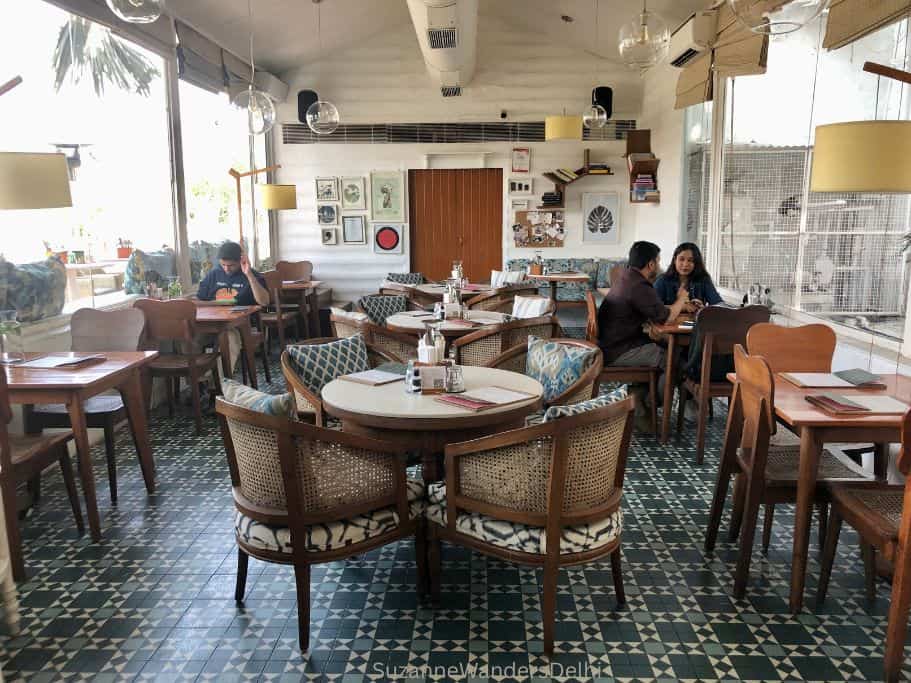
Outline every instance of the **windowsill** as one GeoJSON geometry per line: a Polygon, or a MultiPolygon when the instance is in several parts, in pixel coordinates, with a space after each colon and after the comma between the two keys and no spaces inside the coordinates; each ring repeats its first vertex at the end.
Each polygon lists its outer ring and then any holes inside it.
{"type": "Polygon", "coordinates": [[[59,334],[68,327],[72,314],[81,308],[92,307],[98,310],[114,310],[127,307],[140,296],[128,294],[122,291],[109,294],[95,297],[95,306],[91,306],[92,298],[88,297],[71,302],[65,306],[62,312],[55,316],[32,322],[23,323],[21,327],[22,336],[24,345],[29,348],[29,341],[59,334]]]}

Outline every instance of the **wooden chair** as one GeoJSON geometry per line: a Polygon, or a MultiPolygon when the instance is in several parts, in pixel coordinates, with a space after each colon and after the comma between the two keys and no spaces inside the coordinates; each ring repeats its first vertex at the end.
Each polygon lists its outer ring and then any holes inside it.
{"type": "MultiPolygon", "coordinates": [[[[731,519],[731,541],[739,530],[740,542],[733,594],[738,599],[744,596],[748,579],[759,504],[796,503],[800,461],[799,446],[770,448],[770,438],[776,431],[774,400],[774,380],[771,368],[763,357],[747,355],[742,346],[736,345],[734,349],[735,367],[737,378],[731,399],[718,477],[711,506],[705,545],[706,554],[714,550],[730,478],[737,475],[738,481],[734,491],[731,519]]],[[[826,484],[834,481],[855,482],[869,481],[854,463],[824,448],[819,463],[816,497],[817,503],[828,501],[826,484]]]]}
{"type": "MultiPolygon", "coordinates": [[[[713,380],[712,375],[713,362],[717,362],[719,356],[732,354],[735,345],[745,345],[747,332],[755,324],[768,322],[771,313],[767,307],[754,305],[741,308],[707,307],[698,312],[692,336],[692,344],[701,344],[701,371],[698,381],[687,375],[679,387],[679,397],[677,423],[677,434],[682,432],[685,407],[687,395],[692,395],[697,403],[698,411],[696,449],[696,464],[702,464],[704,460],[705,434],[711,399],[718,397],[731,398],[732,384],[724,377],[713,380]]],[[[673,381],[672,377],[664,381],[673,381]]]]}
{"type": "Polygon", "coordinates": [[[196,337],[196,305],[190,300],[161,301],[150,299],[138,299],[133,306],[143,311],[146,317],[146,335],[148,342],[157,348],[164,344],[173,344],[174,351],[162,353],[146,365],[150,378],[163,377],[166,381],[169,415],[173,415],[174,405],[173,396],[179,396],[180,378],[186,376],[191,394],[197,435],[201,434],[202,422],[199,382],[210,371],[216,394],[222,394],[218,371],[219,353],[198,352],[193,348],[196,337]]]}
{"type": "Polygon", "coordinates": [[[465,301],[465,306],[471,310],[479,310],[492,311],[511,314],[513,307],[513,301],[516,296],[537,296],[539,290],[536,284],[524,283],[498,288],[492,291],[480,294],[465,301]]]}
{"type": "MultiPolygon", "coordinates": [[[[657,415],[658,397],[658,387],[657,380],[662,368],[655,366],[619,366],[603,365],[599,383],[617,383],[648,384],[651,403],[650,415],[654,436],[658,438],[658,419],[657,415]]],[[[598,319],[598,312],[593,292],[589,291],[585,293],[587,313],[586,339],[593,344],[598,344],[599,340],[598,319]]],[[[622,266],[614,266],[611,271],[611,281],[615,283],[615,271],[626,269],[622,266]]]]}
{"type": "MultiPolygon", "coordinates": [[[[265,333],[255,328],[251,328],[251,337],[255,356],[256,351],[260,351],[263,366],[264,376],[267,383],[271,383],[271,370],[269,364],[269,353],[265,333]]],[[[239,357],[242,374],[242,382],[248,385],[250,375],[245,353],[241,353],[239,357]]]]}
{"type": "MultiPolygon", "coordinates": [[[[309,261],[292,262],[283,260],[276,262],[274,270],[278,273],[279,283],[286,281],[296,281],[307,282],[313,279],[313,264],[309,261]]],[[[309,329],[309,304],[299,291],[282,291],[280,298],[282,310],[296,311],[298,315],[298,325],[296,329],[300,332],[309,329]]],[[[319,330],[311,330],[309,334],[318,335],[319,330]]],[[[314,292],[313,301],[317,298],[314,292]]]]}
{"type": "Polygon", "coordinates": [[[537,318],[512,321],[489,326],[454,340],[451,347],[456,350],[456,359],[459,364],[471,366],[485,366],[504,353],[515,346],[526,343],[529,336],[548,339],[558,336],[559,324],[554,316],[544,316],[537,318]]]}
{"type": "MultiPolygon", "coordinates": [[[[774,374],[786,372],[830,373],[837,341],[835,333],[828,325],[814,324],[789,328],[770,323],[760,323],[750,327],[746,337],[746,349],[749,354],[763,356],[774,374]]],[[[767,553],[770,542],[775,508],[774,504],[766,504],[762,538],[762,552],[767,553]]],[[[786,428],[775,433],[770,440],[771,447],[799,445],[800,439],[786,428]]],[[[820,509],[822,519],[826,517],[825,507],[820,509]]]]}
{"type": "Polygon", "coordinates": [[[570,417],[445,447],[446,482],[430,485],[426,517],[431,594],[438,601],[441,575],[440,540],[445,540],[504,560],[543,568],[542,617],[545,653],[552,656],[558,572],[561,566],[581,565],[609,555],[618,606],[626,602],[621,569],[622,501],[624,474],[633,421],[633,402],[629,399],[570,417]]]}
{"type": "MultiPolygon", "coordinates": [[[[325,427],[329,422],[324,410],[319,392],[312,389],[305,384],[295,369],[287,350],[282,352],[281,359],[281,366],[288,390],[294,395],[299,417],[312,421],[316,426],[325,427]]],[[[388,362],[401,363],[402,359],[374,346],[365,342],[367,349],[368,366],[373,368],[388,362]]],[[[306,340],[299,345],[314,345],[325,344],[338,341],[338,337],[326,337],[306,340]]],[[[328,383],[331,373],[327,373],[325,378],[328,383]]]]}
{"type": "Polygon", "coordinates": [[[367,344],[378,349],[383,350],[405,362],[412,359],[417,359],[418,338],[416,334],[412,334],[390,330],[366,320],[359,320],[350,316],[341,316],[333,314],[330,318],[330,323],[337,338],[347,338],[359,333],[363,335],[367,344]]]}
{"type": "Polygon", "coordinates": [[[426,593],[425,544],[422,517],[424,490],[423,483],[405,479],[405,449],[388,443],[253,412],[220,399],[215,403],[226,451],[236,511],[234,529],[239,554],[234,600],[243,604],[250,555],[261,561],[293,565],[297,590],[299,643],[302,653],[309,648],[310,608],[310,566],[351,557],[405,538],[414,536],[419,594],[426,593]]]}
{"type": "Polygon", "coordinates": [[[16,581],[24,580],[26,576],[16,500],[16,488],[19,483],[31,481],[55,461],[60,465],[67,493],[79,534],[84,534],[84,524],[69,455],[68,443],[73,437],[72,430],[48,435],[34,435],[18,436],[9,434],[8,426],[12,418],[5,372],[0,371],[0,494],[4,510],[5,526],[13,575],[16,581]]]}
{"type": "MultiPolygon", "coordinates": [[[[108,311],[84,308],[73,313],[70,324],[71,334],[71,350],[81,352],[105,352],[136,351],[141,348],[146,320],[142,310],[130,308],[108,311]]],[[[116,452],[115,435],[116,426],[128,418],[120,394],[102,394],[91,397],[84,402],[87,427],[103,429],[111,500],[112,504],[117,504],[116,452]]],[[[44,429],[71,427],[67,406],[62,404],[26,406],[23,415],[26,434],[41,434],[44,429]]]]}
{"type": "Polygon", "coordinates": [[[821,560],[821,572],[818,586],[817,605],[821,607],[825,600],[842,523],[846,522],[858,532],[865,567],[867,599],[872,603],[875,598],[876,565],[875,553],[879,551],[894,568],[884,656],[885,681],[900,681],[911,596],[911,475],[911,410],[903,417],[901,449],[898,460],[898,468],[905,477],[905,484],[889,486],[879,482],[870,486],[863,486],[839,483],[830,485],[831,515],[821,560]]]}
{"type": "Polygon", "coordinates": [[[300,337],[300,318],[297,311],[288,309],[281,305],[281,288],[283,280],[278,270],[262,273],[270,296],[270,304],[259,316],[260,321],[263,326],[265,335],[264,348],[264,354],[268,356],[272,338],[272,330],[274,330],[280,346],[280,351],[284,350],[288,342],[286,329],[293,328],[295,337],[300,337]]]}
{"type": "MultiPolygon", "coordinates": [[[[548,341],[571,347],[591,349],[597,352],[595,361],[573,384],[560,394],[544,401],[543,406],[544,410],[555,405],[568,405],[588,400],[598,395],[599,381],[603,364],[603,357],[597,345],[582,340],[566,338],[553,338],[548,341]]],[[[528,346],[527,343],[514,346],[489,363],[488,367],[507,370],[525,374],[528,346]]]]}

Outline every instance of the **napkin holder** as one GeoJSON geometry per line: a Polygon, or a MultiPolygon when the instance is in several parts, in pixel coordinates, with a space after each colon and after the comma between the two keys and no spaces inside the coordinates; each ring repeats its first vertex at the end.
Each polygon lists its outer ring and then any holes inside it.
{"type": "Polygon", "coordinates": [[[415,362],[414,367],[420,368],[421,386],[421,395],[432,395],[445,393],[446,381],[446,368],[449,362],[437,363],[431,363],[415,362]]]}

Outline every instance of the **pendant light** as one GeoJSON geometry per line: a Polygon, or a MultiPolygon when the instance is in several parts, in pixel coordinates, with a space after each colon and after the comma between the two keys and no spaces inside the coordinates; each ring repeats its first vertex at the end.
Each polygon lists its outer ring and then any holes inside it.
{"type": "Polygon", "coordinates": [[[237,94],[234,99],[234,104],[247,110],[248,128],[250,136],[263,134],[271,130],[275,124],[276,113],[274,104],[268,96],[254,87],[255,65],[253,50],[253,40],[254,34],[252,12],[252,0],[248,0],[248,16],[250,36],[250,56],[251,72],[250,83],[247,89],[237,94]]]}
{"type": "Polygon", "coordinates": [[[110,10],[119,18],[124,21],[132,23],[143,24],[155,22],[162,14],[164,10],[165,0],[106,0],[106,3],[110,10]]]}
{"type": "MultiPolygon", "coordinates": [[[[585,128],[590,129],[596,129],[601,128],[607,123],[608,117],[606,109],[597,103],[595,95],[596,90],[592,89],[592,101],[590,107],[583,112],[582,117],[582,123],[585,128]]],[[[595,33],[595,44],[597,45],[600,37],[599,22],[599,11],[600,1],[596,0],[595,33]]]]}
{"type": "Polygon", "coordinates": [[[647,10],[647,0],[643,0],[643,8],[641,13],[629,22],[621,27],[619,34],[619,51],[624,62],[628,67],[644,71],[662,62],[668,55],[670,44],[670,32],[666,22],[656,13],[647,10]]]}
{"type": "MultiPolygon", "coordinates": [[[[340,116],[338,110],[335,105],[328,101],[318,100],[310,105],[307,110],[305,115],[306,123],[313,132],[318,135],[327,135],[332,133],[338,128],[340,121],[340,116]]],[[[321,36],[321,10],[320,8],[321,0],[312,0],[317,6],[318,44],[319,50],[322,51],[321,36]]]]}
{"type": "Polygon", "coordinates": [[[753,0],[727,0],[731,9],[741,22],[756,33],[771,35],[778,35],[790,33],[799,30],[811,22],[830,6],[832,0],[793,0],[772,10],[765,9],[764,4],[753,0]]]}

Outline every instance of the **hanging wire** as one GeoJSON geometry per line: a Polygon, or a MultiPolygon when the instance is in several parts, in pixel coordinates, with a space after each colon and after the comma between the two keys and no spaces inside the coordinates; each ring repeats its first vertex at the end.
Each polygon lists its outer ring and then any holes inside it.
{"type": "Polygon", "coordinates": [[[250,53],[251,75],[251,86],[253,82],[255,74],[254,47],[254,30],[252,14],[252,0],[248,0],[248,19],[250,38],[249,36],[250,53]]]}

